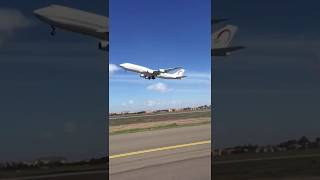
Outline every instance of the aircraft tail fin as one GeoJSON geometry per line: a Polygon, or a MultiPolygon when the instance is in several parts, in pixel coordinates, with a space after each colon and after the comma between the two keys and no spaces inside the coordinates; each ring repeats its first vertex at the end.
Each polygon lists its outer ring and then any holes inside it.
{"type": "Polygon", "coordinates": [[[233,25],[226,25],[226,26],[220,29],[216,32],[213,35],[213,47],[214,49],[219,48],[223,48],[228,47],[232,40],[234,36],[238,29],[238,27],[233,25]]]}
{"type": "Polygon", "coordinates": [[[179,77],[183,77],[184,75],[185,70],[183,69],[181,69],[176,72],[174,74],[179,77]]]}

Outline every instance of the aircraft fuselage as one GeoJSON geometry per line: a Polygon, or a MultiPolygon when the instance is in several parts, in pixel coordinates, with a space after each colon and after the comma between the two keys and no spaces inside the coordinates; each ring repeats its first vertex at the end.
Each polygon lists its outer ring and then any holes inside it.
{"type": "Polygon", "coordinates": [[[107,22],[107,17],[95,14],[80,10],[66,7],[57,5],[52,5],[47,7],[38,9],[33,12],[39,19],[52,26],[66,30],[83,34],[95,37],[102,40],[108,40],[108,33],[106,30],[108,29],[107,22]]]}
{"type": "Polygon", "coordinates": [[[135,72],[140,74],[140,77],[147,79],[155,79],[156,77],[164,79],[181,79],[185,77],[186,76],[178,76],[175,74],[173,74],[161,72],[155,76],[153,73],[156,72],[153,70],[139,65],[128,63],[119,64],[121,65],[119,66],[128,71],[135,72]]]}

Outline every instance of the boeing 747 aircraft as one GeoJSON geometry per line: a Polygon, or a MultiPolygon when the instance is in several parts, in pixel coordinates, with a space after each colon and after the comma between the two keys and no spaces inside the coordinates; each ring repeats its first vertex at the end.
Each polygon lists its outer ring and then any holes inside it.
{"type": "Polygon", "coordinates": [[[70,31],[87,35],[94,37],[100,40],[98,45],[99,49],[103,50],[108,51],[108,43],[109,37],[108,39],[109,34],[108,27],[108,18],[105,16],[95,14],[80,10],[59,5],[50,5],[50,6],[38,9],[34,11],[34,14],[41,20],[46,23],[50,25],[52,29],[51,35],[55,35],[56,31],[56,27],[59,28],[70,31]]]}
{"type": "Polygon", "coordinates": [[[140,77],[147,79],[155,79],[156,77],[164,79],[181,79],[185,77],[184,74],[185,70],[180,67],[165,69],[153,70],[142,66],[129,63],[124,63],[119,65],[126,70],[138,73],[140,74],[140,77]],[[174,73],[168,73],[175,70],[179,70],[174,73]]]}

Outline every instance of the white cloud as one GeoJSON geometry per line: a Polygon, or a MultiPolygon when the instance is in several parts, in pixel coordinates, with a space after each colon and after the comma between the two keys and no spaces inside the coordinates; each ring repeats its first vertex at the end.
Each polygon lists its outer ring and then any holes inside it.
{"type": "Polygon", "coordinates": [[[109,76],[110,76],[116,72],[117,71],[121,69],[117,66],[118,65],[113,64],[109,64],[109,76]]]}
{"type": "Polygon", "coordinates": [[[21,29],[26,28],[32,25],[31,21],[24,15],[23,14],[23,13],[16,9],[2,8],[0,8],[0,43],[2,43],[6,41],[13,36],[15,31],[21,29]]]}
{"type": "Polygon", "coordinates": [[[169,91],[169,89],[167,85],[163,83],[159,82],[160,83],[153,84],[148,86],[147,89],[149,90],[161,92],[163,93],[169,91]]]}

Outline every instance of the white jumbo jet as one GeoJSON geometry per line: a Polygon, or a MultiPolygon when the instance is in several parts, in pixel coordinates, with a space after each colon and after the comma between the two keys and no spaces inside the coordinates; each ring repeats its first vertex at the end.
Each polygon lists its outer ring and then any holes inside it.
{"type": "Polygon", "coordinates": [[[61,29],[83,34],[91,36],[96,38],[100,40],[98,45],[99,49],[103,50],[108,51],[108,44],[109,37],[108,39],[109,34],[108,27],[108,18],[105,16],[99,15],[92,13],[80,10],[59,5],[50,5],[50,6],[38,9],[33,12],[40,20],[50,25],[52,29],[51,35],[55,35],[56,31],[56,27],[61,29]]]}
{"type": "Polygon", "coordinates": [[[126,70],[138,73],[140,74],[140,77],[147,79],[155,79],[156,77],[164,79],[180,79],[185,78],[184,74],[185,70],[180,67],[164,69],[154,70],[138,65],[133,64],[129,63],[124,63],[119,65],[126,70]],[[174,73],[168,73],[175,70],[179,70],[174,73]]]}

